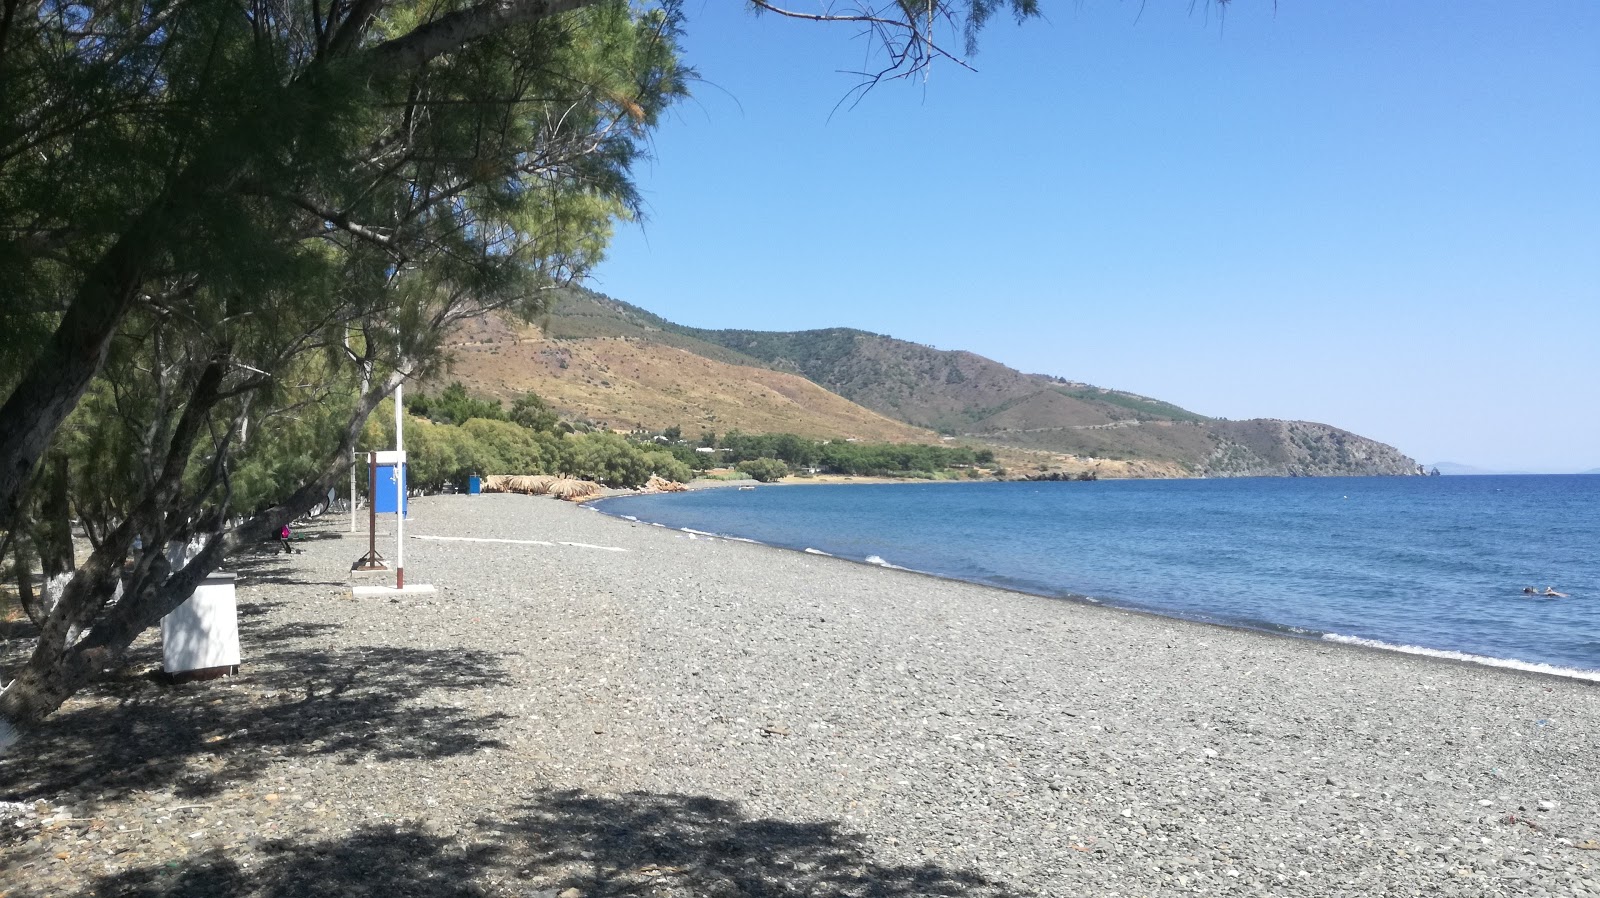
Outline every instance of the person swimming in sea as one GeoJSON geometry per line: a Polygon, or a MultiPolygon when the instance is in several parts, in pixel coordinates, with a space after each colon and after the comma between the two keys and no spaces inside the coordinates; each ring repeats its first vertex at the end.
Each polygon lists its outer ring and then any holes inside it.
{"type": "Polygon", "coordinates": [[[1522,593],[1525,595],[1538,595],[1538,593],[1533,587],[1530,586],[1523,588],[1522,593]]]}
{"type": "Polygon", "coordinates": [[[1547,586],[1543,593],[1541,595],[1545,597],[1553,597],[1562,598],[1569,597],[1568,594],[1553,590],[1553,586],[1547,586]]]}

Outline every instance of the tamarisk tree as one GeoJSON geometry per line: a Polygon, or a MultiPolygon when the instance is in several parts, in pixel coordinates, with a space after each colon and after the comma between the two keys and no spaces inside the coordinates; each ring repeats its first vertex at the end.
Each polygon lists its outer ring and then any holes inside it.
{"type": "MultiPolygon", "coordinates": [[[[651,129],[693,76],[677,62],[681,17],[675,0],[635,5],[623,0],[0,0],[0,489],[0,553],[14,556],[19,590],[39,632],[32,654],[0,687],[0,753],[118,658],[229,554],[308,510],[339,476],[369,414],[400,382],[440,363],[442,337],[461,318],[499,307],[536,314],[548,289],[581,276],[602,252],[613,224],[638,213],[630,172],[651,129]],[[177,571],[164,550],[175,541],[198,546],[198,555],[177,571]],[[86,559],[74,558],[68,521],[77,517],[92,547],[86,559]],[[33,589],[33,561],[47,578],[33,589]]],[[[996,11],[1035,15],[1035,0],[860,4],[845,16],[791,10],[757,0],[751,7],[787,17],[863,24],[887,60],[873,78],[912,73],[958,52],[996,11]]]]}
{"type": "MultiPolygon", "coordinates": [[[[442,336],[461,318],[499,307],[536,313],[548,288],[576,278],[597,259],[613,224],[638,206],[628,171],[661,111],[682,94],[688,73],[677,65],[678,17],[671,7],[637,11],[619,1],[500,26],[449,46],[435,46],[442,17],[421,22],[422,8],[391,5],[339,22],[279,5],[192,4],[134,10],[161,23],[97,21],[79,9],[32,21],[36,54],[78,78],[99,113],[8,157],[4,214],[30,230],[31,251],[8,247],[6,284],[23,286],[6,314],[20,323],[12,334],[42,334],[54,323],[54,338],[6,347],[14,384],[4,414],[8,470],[27,473],[7,501],[6,529],[13,555],[60,558],[68,513],[76,513],[93,547],[87,560],[24,595],[39,632],[33,653],[0,695],[0,743],[40,720],[187,596],[227,554],[307,511],[338,478],[370,412],[402,380],[438,363],[442,336]],[[82,74],[101,57],[47,58],[67,40],[113,28],[147,32],[145,45],[115,48],[111,76],[82,74]],[[198,557],[176,571],[164,551],[175,540],[200,546],[198,557]],[[15,468],[22,456],[47,454],[61,463],[15,468]]],[[[51,107],[54,85],[40,83],[37,115],[68,115],[51,107]]]]}

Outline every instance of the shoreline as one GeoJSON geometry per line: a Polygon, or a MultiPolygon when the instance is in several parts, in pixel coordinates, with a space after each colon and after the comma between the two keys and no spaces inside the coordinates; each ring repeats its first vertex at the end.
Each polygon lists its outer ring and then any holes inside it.
{"type": "Polygon", "coordinates": [[[329,517],[303,555],[248,554],[236,560],[244,657],[239,677],[169,688],[144,675],[160,654],[144,638],[127,668],[68,704],[18,755],[0,761],[0,801],[44,809],[0,837],[0,890],[14,895],[205,894],[238,898],[350,891],[446,898],[584,898],[895,894],[1014,898],[1086,893],[1125,896],[1258,893],[1287,896],[1600,894],[1600,789],[1586,773],[1600,767],[1600,692],[1580,683],[1253,633],[925,576],[907,577],[777,547],[698,537],[528,496],[419,498],[408,531],[407,553],[407,574],[438,586],[437,595],[396,601],[351,598],[348,565],[363,546],[329,517]]]}
{"type": "MultiPolygon", "coordinates": [[[[795,544],[770,543],[748,537],[680,528],[608,512],[598,505],[603,501],[637,498],[652,494],[622,493],[588,499],[582,504],[603,515],[625,523],[637,523],[669,530],[680,530],[705,538],[741,542],[810,556],[832,558],[869,568],[891,570],[1015,594],[1107,609],[1168,621],[1177,621],[1230,631],[1337,647],[1341,650],[1363,651],[1425,659],[1429,662],[1508,671],[1536,677],[1600,685],[1600,669],[1571,668],[1542,662],[1483,655],[1458,650],[1397,643],[1333,632],[1321,632],[1295,627],[1303,632],[1291,632],[1288,625],[1252,624],[1194,617],[1077,593],[1034,591],[997,583],[940,574],[902,566],[835,555],[795,544]]],[[[851,485],[847,483],[834,484],[782,483],[763,486],[851,485]]],[[[742,482],[712,483],[702,488],[721,488],[742,482]]]]}

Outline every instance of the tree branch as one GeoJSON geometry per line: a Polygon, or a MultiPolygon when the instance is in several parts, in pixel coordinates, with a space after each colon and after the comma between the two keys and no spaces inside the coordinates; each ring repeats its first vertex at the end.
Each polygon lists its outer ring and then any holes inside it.
{"type": "Polygon", "coordinates": [[[418,68],[437,57],[504,28],[534,22],[595,4],[600,0],[488,0],[472,7],[447,14],[416,28],[404,35],[379,44],[366,53],[370,70],[376,74],[392,74],[418,68]]]}

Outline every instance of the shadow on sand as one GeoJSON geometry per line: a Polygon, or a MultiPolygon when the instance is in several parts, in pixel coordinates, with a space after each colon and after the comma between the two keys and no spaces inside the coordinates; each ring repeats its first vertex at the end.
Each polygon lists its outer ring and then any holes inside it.
{"type": "Polygon", "coordinates": [[[644,793],[607,797],[559,791],[537,794],[508,821],[481,820],[472,842],[442,839],[415,827],[364,827],[339,840],[264,843],[256,860],[215,852],[196,853],[182,862],[136,868],[98,880],[81,898],[285,898],[313,895],[432,898],[555,898],[573,888],[585,898],[632,896],[734,898],[855,898],[912,898],[916,896],[1007,898],[1027,894],[968,872],[953,871],[932,863],[890,864],[877,861],[865,840],[831,822],[802,823],[746,817],[735,803],[705,797],[644,793]]]}
{"type": "Polygon", "coordinates": [[[436,758],[465,754],[501,744],[493,737],[505,715],[494,713],[475,714],[430,700],[429,696],[485,688],[503,678],[502,658],[490,652],[373,646],[305,648],[335,626],[298,622],[266,627],[268,607],[240,606],[241,633],[251,646],[250,671],[236,684],[228,680],[170,686],[159,675],[160,658],[147,649],[83,692],[89,701],[70,703],[0,763],[0,800],[29,801],[69,793],[91,806],[134,789],[170,788],[181,798],[200,799],[261,775],[274,761],[317,754],[332,755],[349,764],[365,759],[436,758]]]}

